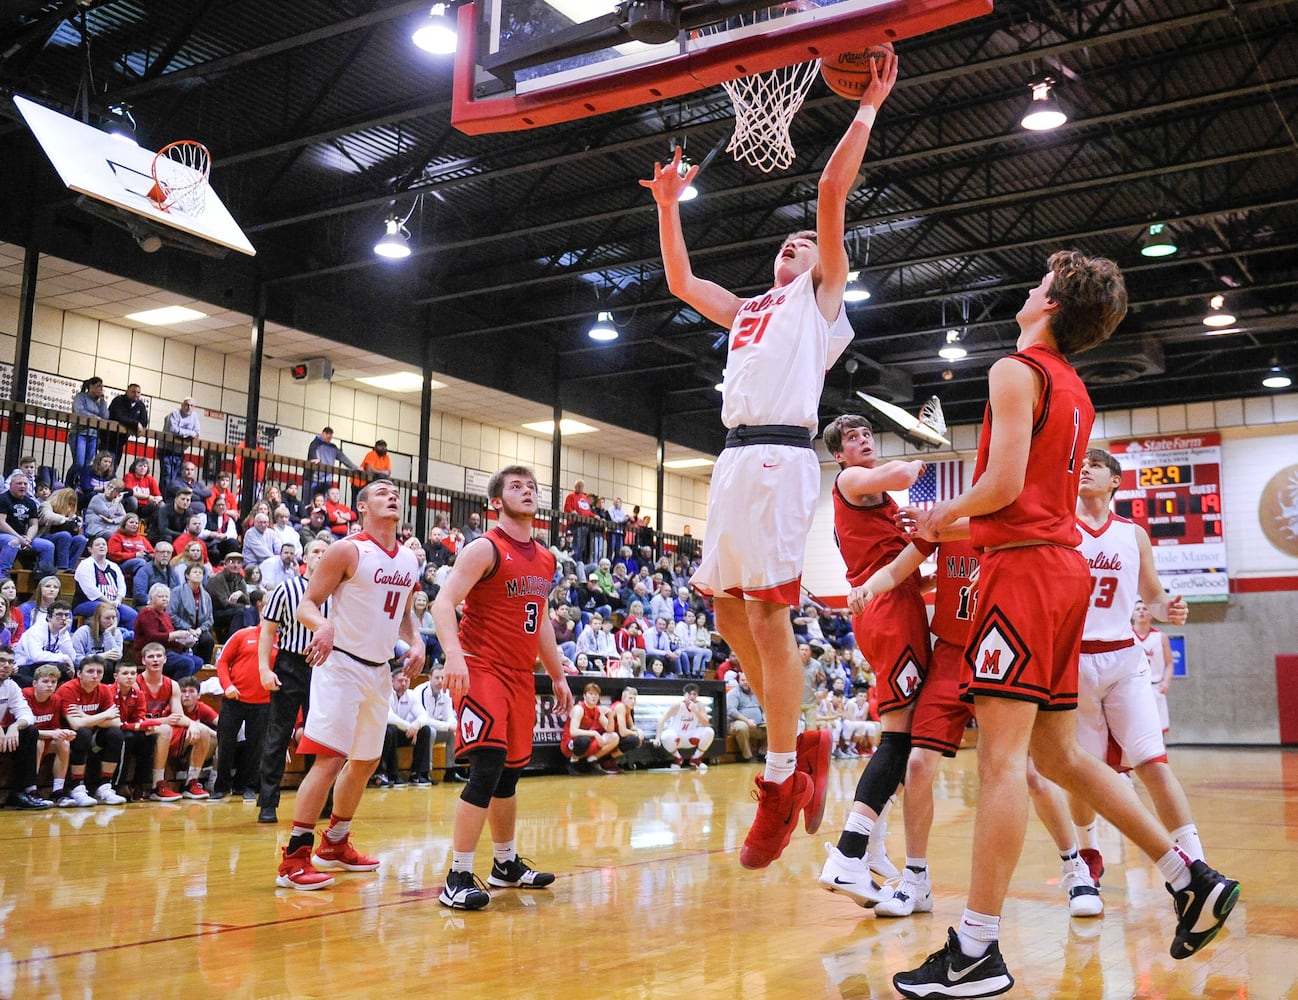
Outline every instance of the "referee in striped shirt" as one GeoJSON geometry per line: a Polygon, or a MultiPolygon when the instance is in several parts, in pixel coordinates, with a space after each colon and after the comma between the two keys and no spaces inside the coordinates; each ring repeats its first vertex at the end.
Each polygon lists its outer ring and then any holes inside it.
{"type": "MultiPolygon", "coordinates": [[[[270,718],[264,736],[261,766],[258,823],[275,823],[288,748],[300,709],[304,720],[309,709],[310,669],[304,654],[314,634],[296,620],[297,607],[307,589],[307,584],[328,545],[324,540],[314,540],[306,546],[304,557],[304,574],[287,580],[276,586],[265,603],[258,646],[258,658],[261,682],[270,692],[270,718]],[[276,647],[275,666],[271,668],[271,653],[276,647]]],[[[327,601],[322,610],[328,615],[327,601]]]]}

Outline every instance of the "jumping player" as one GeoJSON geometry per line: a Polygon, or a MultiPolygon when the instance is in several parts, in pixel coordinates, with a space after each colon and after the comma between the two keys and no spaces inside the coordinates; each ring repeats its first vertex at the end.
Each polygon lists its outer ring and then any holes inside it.
{"type": "Polygon", "coordinates": [[[458,552],[453,569],[433,605],[433,617],[443,646],[448,690],[455,701],[458,720],[457,756],[470,763],[469,778],[456,806],[453,836],[453,858],[439,902],[451,908],[476,910],[485,907],[491,899],[473,872],[474,856],[484,825],[490,823],[494,858],[488,885],[540,889],[554,883],[555,875],[535,870],[518,856],[515,845],[518,779],[530,759],[536,708],[533,670],[538,656],[552,682],[556,712],[568,713],[573,706],[546,604],[555,570],[554,554],[532,538],[532,523],[537,509],[536,482],[532,469],[514,464],[496,472],[488,482],[488,503],[498,514],[498,524],[458,552]],[[456,608],[464,601],[464,618],[457,625],[456,608]]]}
{"type": "Polygon", "coordinates": [[[812,445],[825,373],[854,339],[842,302],[849,266],[844,241],[846,200],[856,182],[876,115],[896,81],[897,61],[890,53],[881,68],[874,63],[858,112],[826,164],[819,183],[816,230],[793,233],[781,244],[775,260],[772,290],[746,301],[693,273],[681,226],[677,199],[699,168],[680,174],[680,149],[666,167],[655,164],[654,178],[640,183],[651,190],[658,210],[660,240],[668,286],[675,295],[729,333],[722,418],[730,433],[715,469],[702,559],[691,584],[715,600],[717,629],[740,658],[767,718],[768,752],[763,775],[755,779],[759,807],[738,859],[745,868],[765,868],[784,851],[801,811],[808,833],[817,830],[823,815],[830,753],[828,731],[811,731],[798,738],[802,681],[788,608],[798,605],[804,551],[819,492],[819,465],[812,445]]]}
{"type": "Polygon", "coordinates": [[[419,571],[413,552],[398,543],[396,535],[402,512],[399,490],[390,480],[377,480],[366,485],[356,497],[362,531],[331,544],[320,561],[297,608],[297,620],[315,634],[306,648],[306,661],[312,666],[309,715],[297,751],[317,756],[298,789],[289,841],[283,852],[275,884],[288,888],[311,890],[332,885],[335,879],[317,868],[363,871],[377,870],[380,861],[359,853],[350,842],[350,825],[367,784],[381,759],[392,687],[389,665],[398,637],[408,645],[403,664],[408,677],[422,671],[425,650],[411,609],[419,571]],[[313,854],[315,824],[332,787],[334,804],[328,829],[313,854]],[[329,600],[328,618],[320,609],[329,600]]]}
{"type": "MultiPolygon", "coordinates": [[[[847,895],[862,906],[871,907],[887,894],[872,878],[867,857],[875,824],[904,777],[911,746],[910,730],[915,700],[929,668],[929,625],[917,572],[911,572],[896,586],[853,615],[853,627],[859,649],[874,668],[882,733],[879,748],[870,758],[859,779],[853,803],[837,845],[825,844],[828,855],[818,881],[826,890],[847,895]]],[[[841,467],[832,490],[835,538],[846,566],[848,584],[855,588],[905,549],[908,540],[896,523],[897,505],[887,492],[911,488],[925,469],[922,461],[892,461],[877,465],[872,427],[864,416],[849,414],[837,418],[824,429],[824,444],[841,467]]]]}
{"type": "Polygon", "coordinates": [[[1130,785],[1078,746],[1076,737],[1077,663],[1091,584],[1074,512],[1077,488],[1094,411],[1084,386],[1064,356],[1103,343],[1125,315],[1127,298],[1122,276],[1113,262],[1063,250],[1049,257],[1049,270],[1018,312],[1018,352],[997,361],[989,371],[989,400],[981,432],[973,488],[954,500],[940,502],[920,517],[920,532],[941,542],[942,532],[961,517],[969,517],[972,542],[980,554],[980,593],[966,653],[979,727],[980,808],[976,812],[970,894],[958,931],[949,929],[946,945],[916,969],[893,976],[894,987],[906,997],[992,997],[1014,985],[998,948],[1000,914],[1026,832],[1028,754],[1044,777],[1087,799],[1156,862],[1173,896],[1178,921],[1171,956],[1184,959],[1212,940],[1238,899],[1239,886],[1197,861],[1192,865],[1143,806],[1130,785]]]}

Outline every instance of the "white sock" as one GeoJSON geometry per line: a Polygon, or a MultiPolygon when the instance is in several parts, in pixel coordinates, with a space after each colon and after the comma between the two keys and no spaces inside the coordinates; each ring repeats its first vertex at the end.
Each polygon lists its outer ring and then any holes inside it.
{"type": "Polygon", "coordinates": [[[1060,852],[1061,860],[1066,863],[1075,860],[1079,859],[1079,849],[1075,840],[1072,845],[1065,851],[1060,852]]]}
{"type": "Polygon", "coordinates": [[[1181,850],[1174,846],[1165,854],[1155,861],[1156,866],[1166,882],[1176,891],[1184,889],[1189,885],[1191,880],[1189,871],[1188,860],[1181,850]]]}
{"type": "Polygon", "coordinates": [[[990,945],[998,940],[1000,916],[983,914],[967,909],[963,913],[957,935],[962,952],[968,957],[975,958],[980,957],[988,951],[990,945]]]}
{"type": "Polygon", "coordinates": [[[187,772],[187,783],[191,783],[197,781],[199,778],[201,768],[197,767],[190,767],[187,772]]]}
{"type": "Polygon", "coordinates": [[[869,837],[872,833],[876,821],[861,813],[851,810],[848,815],[847,821],[844,825],[844,832],[857,833],[869,837]]]}
{"type": "Polygon", "coordinates": [[[453,851],[453,857],[451,867],[451,871],[462,872],[472,872],[475,855],[475,851],[463,852],[453,851]]]}
{"type": "Polygon", "coordinates": [[[927,858],[913,858],[908,856],[905,860],[905,867],[913,870],[917,872],[927,872],[927,858]]]}
{"type": "Polygon", "coordinates": [[[336,819],[332,820],[324,835],[327,840],[331,843],[338,844],[345,840],[349,833],[351,820],[346,820],[336,819]]]}
{"type": "Polygon", "coordinates": [[[1084,826],[1075,824],[1075,828],[1078,840],[1085,848],[1099,851],[1098,819],[1093,819],[1089,824],[1084,826]]]}
{"type": "Polygon", "coordinates": [[[781,784],[792,777],[796,769],[796,751],[786,752],[780,752],[768,751],[764,773],[764,780],[769,783],[781,784]]]}
{"type": "Polygon", "coordinates": [[[155,769],[152,771],[153,779],[153,785],[156,787],[164,782],[165,774],[165,769],[155,769]]]}
{"type": "Polygon", "coordinates": [[[1196,825],[1191,823],[1170,832],[1175,844],[1191,861],[1198,860],[1205,860],[1205,856],[1196,825]]]}
{"type": "Polygon", "coordinates": [[[511,839],[510,841],[503,843],[493,843],[493,857],[494,861],[504,863],[513,860],[516,855],[515,841],[511,839]]]}
{"type": "Polygon", "coordinates": [[[52,782],[52,794],[56,795],[63,790],[65,782],[65,778],[54,778],[52,782]]]}

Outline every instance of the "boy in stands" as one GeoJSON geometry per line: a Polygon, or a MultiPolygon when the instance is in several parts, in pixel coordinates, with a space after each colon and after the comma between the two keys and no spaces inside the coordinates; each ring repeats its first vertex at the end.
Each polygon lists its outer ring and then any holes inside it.
{"type": "Polygon", "coordinates": [[[660,243],[668,286],[674,295],[729,333],[722,418],[730,433],[714,473],[702,559],[691,583],[715,601],[716,628],[739,656],[767,717],[768,751],[763,775],[757,777],[758,811],[738,858],[747,869],[765,868],[784,851],[801,812],[807,832],[816,832],[823,817],[831,749],[827,730],[798,734],[802,685],[789,609],[798,607],[806,537],[811,528],[820,486],[820,468],[811,440],[817,427],[825,373],[850,345],[854,335],[842,302],[850,264],[844,245],[846,202],[855,187],[876,115],[897,80],[897,60],[890,52],[881,67],[873,61],[859,109],[824,167],[819,183],[816,230],[792,233],[778,249],[771,290],[746,301],[713,282],[694,276],[682,230],[677,201],[699,170],[697,165],[681,175],[681,148],[665,167],[655,164],[653,180],[642,180],[657,204],[660,243]]]}
{"type": "Polygon", "coordinates": [[[13,652],[9,645],[0,645],[0,757],[12,756],[14,765],[10,780],[15,787],[6,800],[7,805],[24,809],[42,809],[50,807],[54,803],[37,795],[37,756],[38,740],[34,717],[22,690],[12,678],[15,667],[13,652]]]}

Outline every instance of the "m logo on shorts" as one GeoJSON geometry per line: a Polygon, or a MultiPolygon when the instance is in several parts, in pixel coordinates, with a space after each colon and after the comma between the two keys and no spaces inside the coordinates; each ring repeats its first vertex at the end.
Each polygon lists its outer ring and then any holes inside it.
{"type": "Polygon", "coordinates": [[[998,612],[994,609],[985,622],[979,637],[965,654],[973,673],[972,681],[976,684],[980,682],[1003,683],[1017,677],[1026,664],[1027,654],[1022,643],[1011,626],[998,612]]]}
{"type": "Polygon", "coordinates": [[[896,678],[896,688],[907,698],[913,696],[921,685],[923,678],[918,662],[914,657],[910,656],[906,660],[896,678]]]}
{"type": "Polygon", "coordinates": [[[459,721],[460,739],[463,744],[467,745],[475,743],[481,738],[485,720],[466,704],[461,710],[459,721]]]}

